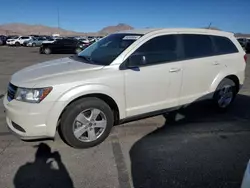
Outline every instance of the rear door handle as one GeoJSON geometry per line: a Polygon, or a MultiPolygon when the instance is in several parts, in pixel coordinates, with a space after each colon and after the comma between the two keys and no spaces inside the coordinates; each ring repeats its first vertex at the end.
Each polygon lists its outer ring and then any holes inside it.
{"type": "Polygon", "coordinates": [[[171,72],[178,72],[182,69],[178,68],[172,68],[168,71],[171,72]]]}
{"type": "Polygon", "coordinates": [[[216,61],[212,63],[214,64],[212,65],[219,65],[220,63],[216,61]]]}

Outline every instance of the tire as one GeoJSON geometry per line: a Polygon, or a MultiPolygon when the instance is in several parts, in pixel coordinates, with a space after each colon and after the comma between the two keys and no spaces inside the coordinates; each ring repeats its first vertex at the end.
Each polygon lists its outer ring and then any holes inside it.
{"type": "Polygon", "coordinates": [[[21,45],[20,42],[15,42],[15,46],[20,46],[21,45]]]}
{"type": "Polygon", "coordinates": [[[83,50],[80,48],[76,48],[75,53],[77,54],[81,52],[83,50]]]}
{"type": "Polygon", "coordinates": [[[235,98],[237,93],[236,84],[234,81],[228,78],[224,78],[220,83],[217,88],[214,95],[213,100],[215,105],[218,110],[223,111],[227,110],[231,105],[233,102],[235,98]]]}
{"type": "Polygon", "coordinates": [[[32,43],[32,47],[36,47],[36,44],[34,43],[32,43]]]}
{"type": "Polygon", "coordinates": [[[49,48],[45,48],[44,47],[43,52],[48,55],[51,54],[51,49],[49,48]]]}
{"type": "Polygon", "coordinates": [[[60,134],[63,140],[69,145],[75,148],[87,148],[95,146],[99,144],[105,140],[108,136],[114,124],[114,116],[112,111],[108,104],[98,98],[90,97],[88,98],[79,99],[68,106],[62,116],[59,128],[60,134]],[[87,113],[88,119],[92,116],[89,114],[94,114],[96,110],[98,115],[98,109],[100,112],[96,119],[104,118],[100,121],[92,121],[86,120],[84,113],[87,113]],[[94,122],[101,122],[101,121],[105,122],[105,128],[92,128],[97,124],[94,122]],[[82,128],[83,133],[76,132],[82,128]],[[90,132],[94,133],[95,136],[90,136],[90,132]],[[96,132],[101,134],[97,136],[96,132]],[[75,135],[79,133],[79,136],[75,135]]]}

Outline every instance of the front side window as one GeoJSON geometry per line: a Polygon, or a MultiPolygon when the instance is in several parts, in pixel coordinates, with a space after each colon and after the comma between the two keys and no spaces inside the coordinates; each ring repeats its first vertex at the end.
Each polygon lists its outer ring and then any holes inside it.
{"type": "Polygon", "coordinates": [[[126,49],[133,43],[143,35],[138,34],[122,33],[118,33],[116,34],[112,34],[99,41],[94,43],[88,47],[79,54],[78,55],[79,58],[83,58],[91,63],[103,65],[110,65],[115,58],[116,58],[126,49]]]}
{"type": "Polygon", "coordinates": [[[149,40],[135,51],[131,56],[129,59],[129,64],[140,66],[146,65],[150,65],[175,61],[178,59],[177,50],[177,39],[176,35],[166,35],[164,36],[159,36],[149,40]]]}
{"type": "Polygon", "coordinates": [[[236,53],[238,52],[238,50],[231,40],[225,37],[217,36],[213,36],[213,39],[215,43],[216,47],[216,53],[219,55],[227,54],[236,53]]]}
{"type": "Polygon", "coordinates": [[[29,39],[29,37],[21,37],[21,39],[29,39]]]}
{"type": "Polygon", "coordinates": [[[184,49],[185,59],[200,58],[204,57],[213,56],[215,52],[214,53],[214,49],[212,41],[210,36],[208,35],[190,34],[183,34],[182,36],[182,40],[184,49]]]}

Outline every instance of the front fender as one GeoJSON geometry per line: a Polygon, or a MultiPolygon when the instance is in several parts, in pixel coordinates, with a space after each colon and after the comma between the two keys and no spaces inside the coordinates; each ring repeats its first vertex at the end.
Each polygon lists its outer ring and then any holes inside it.
{"type": "Polygon", "coordinates": [[[50,111],[49,116],[46,123],[47,125],[47,133],[52,137],[54,137],[59,118],[61,114],[67,105],[74,100],[80,97],[90,94],[103,94],[108,96],[112,98],[116,103],[118,107],[119,111],[120,118],[125,118],[125,102],[124,98],[123,93],[122,91],[115,91],[113,90],[109,87],[104,85],[100,85],[96,84],[96,85],[91,84],[91,85],[78,86],[67,91],[59,97],[59,98],[54,104],[51,110],[50,111]]]}

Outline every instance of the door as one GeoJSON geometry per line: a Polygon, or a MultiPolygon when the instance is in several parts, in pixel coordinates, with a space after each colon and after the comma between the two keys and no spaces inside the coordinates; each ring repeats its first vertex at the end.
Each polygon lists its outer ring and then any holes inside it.
{"type": "Polygon", "coordinates": [[[143,114],[160,110],[177,106],[178,104],[178,98],[180,90],[181,85],[181,81],[182,69],[181,65],[178,61],[178,46],[177,39],[176,35],[165,35],[163,36],[159,36],[149,40],[136,50],[128,59],[126,63],[127,64],[127,68],[124,73],[125,73],[125,86],[126,108],[126,113],[127,117],[132,116],[143,114]]]}
{"type": "Polygon", "coordinates": [[[65,53],[67,49],[65,45],[65,39],[60,39],[58,40],[57,40],[53,43],[52,43],[51,47],[54,52],[63,53],[65,53]]]}
{"type": "Polygon", "coordinates": [[[218,61],[218,56],[216,56],[215,47],[213,43],[211,35],[189,34],[181,35],[183,46],[183,59],[182,63],[183,69],[183,79],[180,97],[180,104],[187,104],[192,102],[197,101],[211,97],[212,93],[209,93],[209,88],[210,90],[211,85],[216,77],[224,67],[222,63],[218,61]]]}
{"type": "Polygon", "coordinates": [[[64,44],[65,52],[68,53],[74,53],[76,48],[76,45],[77,41],[75,40],[70,39],[66,39],[64,40],[64,44]]]}

